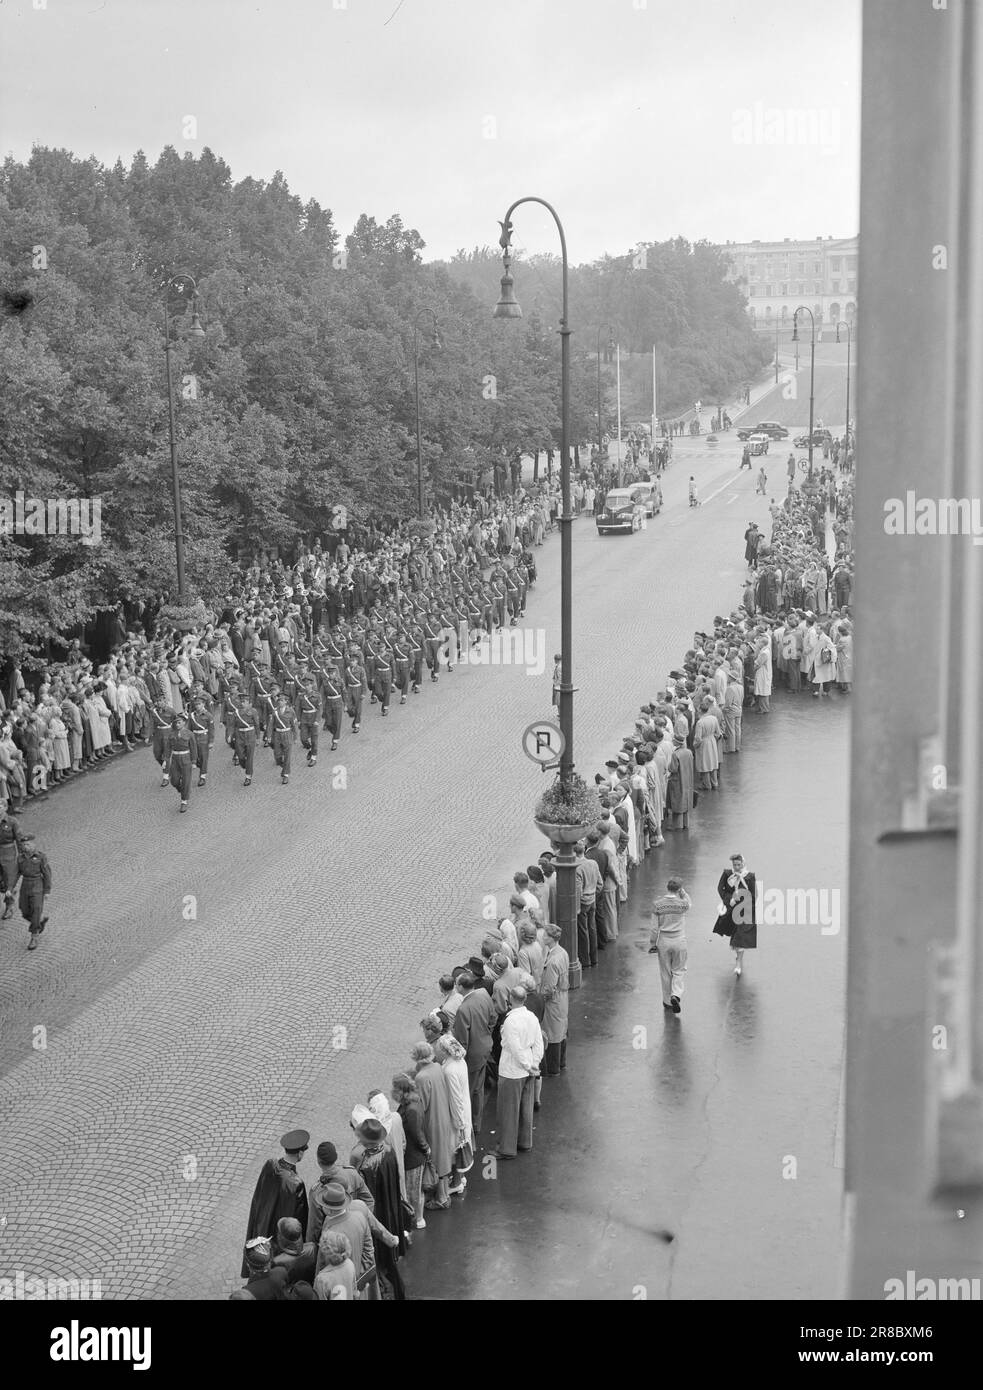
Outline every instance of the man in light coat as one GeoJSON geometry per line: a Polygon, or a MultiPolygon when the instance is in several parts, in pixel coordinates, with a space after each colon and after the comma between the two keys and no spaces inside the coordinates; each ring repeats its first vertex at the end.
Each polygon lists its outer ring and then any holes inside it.
{"type": "Polygon", "coordinates": [[[546,1044],[544,1072],[548,1076],[555,1076],[566,1067],[566,1044],[568,1029],[569,956],[560,944],[561,928],[552,922],[546,926],[547,947],[540,987],[540,992],[546,1002],[543,1023],[543,1034],[546,1044]]]}

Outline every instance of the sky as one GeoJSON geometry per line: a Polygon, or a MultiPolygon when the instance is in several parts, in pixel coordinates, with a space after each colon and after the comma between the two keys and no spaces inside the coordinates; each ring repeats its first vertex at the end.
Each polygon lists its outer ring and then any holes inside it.
{"type": "MultiPolygon", "coordinates": [[[[553,203],[563,223],[572,264],[675,236],[713,241],[851,236],[858,230],[861,0],[401,0],[0,0],[0,153],[24,160],[35,143],[112,163],[142,149],[152,162],[166,144],[198,154],[206,145],[229,164],[234,178],[268,179],[281,169],[294,193],[330,208],[343,235],[364,211],[382,221],[396,212],[425,239],[425,260],[497,242],[499,221],[512,201],[531,194],[553,203]]],[[[547,212],[530,204],[516,212],[514,246],[527,253],[559,250],[556,229],[547,212]]]]}

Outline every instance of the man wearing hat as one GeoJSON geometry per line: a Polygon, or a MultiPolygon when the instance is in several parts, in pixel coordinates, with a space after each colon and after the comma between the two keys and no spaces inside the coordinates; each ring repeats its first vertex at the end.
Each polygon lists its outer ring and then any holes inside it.
{"type": "Polygon", "coordinates": [[[232,706],[232,727],[234,742],[234,765],[242,766],[245,772],[244,786],[250,786],[253,776],[256,741],[259,733],[259,715],[247,697],[244,696],[232,706]]]}
{"type": "Polygon", "coordinates": [[[375,1268],[375,1254],[368,1212],[361,1202],[353,1203],[344,1187],[338,1183],[330,1183],[321,1189],[318,1200],[323,1210],[323,1221],[318,1253],[316,1273],[320,1272],[328,1261],[325,1238],[332,1234],[344,1234],[350,1242],[355,1269],[357,1297],[377,1301],[380,1297],[375,1268]]]}
{"type": "Polygon", "coordinates": [[[39,938],[47,923],[48,917],[42,915],[45,897],[50,893],[52,885],[51,869],[47,858],[41,851],[31,847],[35,838],[32,833],[21,836],[21,849],[18,866],[21,877],[19,900],[20,912],[29,925],[30,938],[28,950],[36,950],[39,944],[39,938]]]}
{"type": "Polygon", "coordinates": [[[318,1195],[330,1184],[340,1184],[347,1192],[350,1198],[360,1200],[371,1213],[374,1209],[374,1198],[363,1178],[354,1168],[340,1162],[335,1144],[330,1141],[322,1141],[316,1148],[316,1158],[320,1171],[319,1179],[309,1188],[308,1219],[304,1239],[318,1243],[324,1220],[324,1211],[318,1195]]]}
{"type": "MultiPolygon", "coordinates": [[[[307,764],[310,768],[316,764],[318,748],[318,736],[321,718],[323,713],[327,727],[328,722],[326,709],[322,704],[322,694],[315,686],[314,675],[308,674],[302,678],[296,698],[294,708],[297,720],[300,742],[307,754],[307,764]]],[[[339,707],[336,727],[340,727],[340,687],[331,685],[337,696],[339,707]]]]}
{"type": "MultiPolygon", "coordinates": [[[[277,1223],[283,1216],[298,1220],[302,1229],[306,1230],[308,1219],[308,1198],[303,1182],[297,1172],[297,1167],[308,1147],[310,1136],[307,1131],[298,1129],[284,1134],[279,1142],[285,1153],[282,1158],[269,1159],[265,1162],[258,1178],[250,1209],[246,1238],[246,1243],[258,1237],[272,1238],[276,1231],[277,1223]]],[[[247,1277],[249,1273],[247,1259],[243,1256],[242,1277],[247,1277]]]]}
{"type": "Polygon", "coordinates": [[[478,979],[469,960],[469,969],[458,976],[457,988],[462,997],[462,1001],[455,1014],[451,1030],[455,1038],[464,1048],[471,1102],[473,1128],[476,1137],[480,1132],[484,1106],[485,1079],[493,1044],[493,1033],[498,1016],[490,991],[476,986],[478,979]]]}

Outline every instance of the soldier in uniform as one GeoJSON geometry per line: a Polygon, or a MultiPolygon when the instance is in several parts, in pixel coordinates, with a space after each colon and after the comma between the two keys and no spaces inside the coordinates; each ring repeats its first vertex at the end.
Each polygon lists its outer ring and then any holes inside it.
{"type": "Polygon", "coordinates": [[[36,950],[39,944],[39,937],[48,922],[48,916],[42,916],[45,897],[51,892],[52,878],[49,862],[42,852],[32,847],[34,835],[23,835],[21,842],[21,851],[18,866],[21,877],[19,900],[20,912],[29,925],[30,938],[28,950],[36,950]]]}
{"type": "Polygon", "coordinates": [[[439,616],[435,610],[437,605],[433,604],[429,612],[424,614],[422,623],[426,663],[430,671],[432,682],[437,682],[439,678],[438,674],[439,656],[441,637],[439,616]]]}
{"type": "Polygon", "coordinates": [[[232,703],[236,701],[239,690],[239,677],[235,672],[227,673],[224,669],[217,677],[219,689],[220,705],[220,719],[225,730],[225,739],[227,746],[233,746],[234,741],[232,728],[233,722],[232,703]]]}
{"type": "Polygon", "coordinates": [[[459,661],[460,656],[458,635],[459,629],[459,619],[455,603],[446,597],[438,606],[438,615],[440,620],[442,632],[441,645],[447,656],[447,668],[449,672],[453,671],[455,663],[459,661]]]}
{"type": "MultiPolygon", "coordinates": [[[[303,681],[294,706],[299,728],[300,743],[307,753],[307,766],[315,766],[317,759],[319,727],[322,714],[327,712],[322,710],[322,694],[316,689],[313,675],[308,675],[303,681]]],[[[340,709],[337,719],[340,725],[340,709]]]]}
{"type": "Polygon", "coordinates": [[[291,768],[291,752],[293,743],[297,736],[297,717],[285,691],[281,691],[271,715],[267,730],[267,737],[272,746],[275,765],[281,769],[281,783],[286,784],[289,780],[291,768]]]}
{"type": "Polygon", "coordinates": [[[405,636],[390,628],[389,642],[395,671],[395,683],[400,693],[400,704],[405,705],[410,684],[410,646],[405,636]]]}
{"type": "Polygon", "coordinates": [[[510,622],[510,626],[516,626],[520,609],[520,587],[515,569],[511,569],[505,572],[504,581],[506,596],[506,604],[510,622]]]}
{"type": "Polygon", "coordinates": [[[499,565],[494,571],[490,580],[489,589],[492,602],[494,620],[498,631],[502,631],[504,627],[506,600],[506,590],[502,577],[503,573],[499,565]]]}
{"type": "Polygon", "coordinates": [[[191,786],[192,769],[197,762],[198,754],[195,737],[190,731],[188,716],[183,712],[177,712],[174,717],[174,726],[170,741],[169,758],[169,782],[178,791],[181,798],[180,810],[183,814],[187,809],[191,786]]]}
{"type": "Polygon", "coordinates": [[[381,716],[388,715],[393,683],[393,673],[392,656],[389,649],[382,641],[375,648],[375,677],[374,688],[376,696],[381,706],[381,716]]]}
{"type": "Polygon", "coordinates": [[[352,719],[352,732],[356,733],[360,730],[361,713],[367,678],[365,669],[356,653],[345,668],[345,694],[348,713],[352,719]]]}
{"type": "Polygon", "coordinates": [[[264,746],[268,746],[265,736],[265,732],[273,706],[273,699],[274,683],[268,671],[266,663],[259,659],[252,663],[254,673],[250,688],[250,697],[259,717],[260,725],[264,732],[264,746]]]}
{"type": "Polygon", "coordinates": [[[0,819],[0,885],[3,891],[4,908],[1,920],[8,920],[13,912],[13,902],[19,876],[19,861],[24,849],[24,839],[16,817],[11,814],[4,813],[0,819]]]}
{"type": "Polygon", "coordinates": [[[154,760],[159,764],[162,774],[161,787],[167,787],[168,781],[169,746],[173,727],[173,712],[170,706],[164,702],[162,696],[157,696],[151,709],[152,744],[154,760]]]}
{"type": "MultiPolygon", "coordinates": [[[[332,734],[331,751],[335,751],[339,745],[344,708],[344,683],[336,664],[332,662],[326,666],[321,694],[324,717],[324,729],[332,734]]],[[[316,759],[316,743],[313,760],[309,759],[309,763],[313,766],[316,759]]]]}
{"type": "Polygon", "coordinates": [[[246,697],[241,701],[233,706],[234,765],[242,766],[245,772],[244,786],[249,787],[253,778],[255,749],[260,726],[258,712],[246,697]]]}
{"type": "Polygon", "coordinates": [[[189,720],[189,732],[194,736],[197,755],[196,762],[199,772],[197,785],[199,789],[203,788],[206,781],[209,758],[209,751],[214,742],[214,722],[205,696],[199,696],[194,700],[189,720]]]}

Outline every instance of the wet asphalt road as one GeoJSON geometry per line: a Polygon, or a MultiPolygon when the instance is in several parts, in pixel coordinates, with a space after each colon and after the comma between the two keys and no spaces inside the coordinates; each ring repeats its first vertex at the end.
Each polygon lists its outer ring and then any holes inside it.
{"type": "MultiPolygon", "coordinates": [[[[404,1268],[410,1297],[442,1299],[807,1299],[837,1297],[841,1178],[837,1147],[844,1023],[847,742],[850,699],[776,696],[770,717],[745,713],[744,753],[726,758],[719,794],[704,793],[690,832],[671,835],[638,872],[618,944],[604,952],[585,989],[572,995],[568,1070],[545,1083],[532,1152],[497,1168],[479,1153],[465,1198],[454,1198],[452,1213],[431,1213],[404,1268]],[[767,889],[840,889],[839,932],[813,925],[763,925],[738,981],[727,941],[709,938],[717,907],[716,882],[733,851],[740,850],[767,889]],[[683,878],[694,904],[688,920],[689,963],[682,1015],[662,1008],[657,959],[647,954],[650,924],[642,914],[672,873],[683,878]]],[[[493,1150],[494,1104],[489,1104],[483,1141],[493,1150]]]]}

